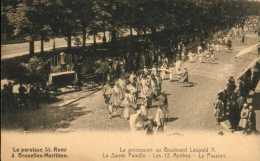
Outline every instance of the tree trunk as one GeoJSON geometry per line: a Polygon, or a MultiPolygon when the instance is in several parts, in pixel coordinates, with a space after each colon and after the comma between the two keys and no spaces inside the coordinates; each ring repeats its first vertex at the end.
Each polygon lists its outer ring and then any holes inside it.
{"type": "Polygon", "coordinates": [[[146,36],[147,32],[145,27],[143,30],[144,36],[146,36]]]}
{"type": "Polygon", "coordinates": [[[133,29],[131,25],[130,27],[130,36],[132,39],[133,35],[133,29]]]}
{"type": "Polygon", "coordinates": [[[139,28],[137,31],[137,36],[139,37],[141,34],[141,30],[139,28]]]}
{"type": "Polygon", "coordinates": [[[56,46],[55,38],[53,38],[53,50],[55,50],[56,46]]]}
{"type": "Polygon", "coordinates": [[[117,38],[116,37],[116,31],[114,30],[111,31],[112,35],[111,33],[112,37],[112,42],[115,42],[117,38]]]}
{"type": "Polygon", "coordinates": [[[155,27],[151,27],[151,34],[152,40],[156,40],[156,28],[155,27]]]}
{"type": "Polygon", "coordinates": [[[94,33],[93,36],[93,43],[95,47],[96,44],[96,33],[94,33]]]}
{"type": "Polygon", "coordinates": [[[103,43],[106,43],[107,42],[106,33],[107,32],[103,31],[103,43]]]}
{"type": "Polygon", "coordinates": [[[154,34],[156,33],[156,28],[155,27],[151,27],[151,31],[153,35],[154,34]]]}
{"type": "Polygon", "coordinates": [[[71,38],[71,34],[69,34],[67,38],[68,38],[67,45],[67,46],[70,50],[71,46],[71,41],[72,43],[71,38]]]}
{"type": "Polygon", "coordinates": [[[42,34],[41,38],[40,43],[41,41],[41,53],[45,52],[44,51],[44,38],[42,34]]]}
{"type": "Polygon", "coordinates": [[[31,56],[34,55],[34,40],[31,38],[29,41],[29,53],[31,56]]]}
{"type": "Polygon", "coordinates": [[[82,32],[83,36],[82,34],[83,37],[82,38],[83,43],[82,44],[83,47],[87,46],[86,45],[86,31],[85,27],[83,27],[82,32]]]}

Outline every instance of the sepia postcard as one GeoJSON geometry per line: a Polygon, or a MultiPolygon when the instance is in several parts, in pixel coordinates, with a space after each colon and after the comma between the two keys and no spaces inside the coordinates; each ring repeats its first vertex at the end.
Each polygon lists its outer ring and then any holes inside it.
{"type": "Polygon", "coordinates": [[[260,0],[1,0],[1,161],[187,161],[260,161],[260,0]]]}

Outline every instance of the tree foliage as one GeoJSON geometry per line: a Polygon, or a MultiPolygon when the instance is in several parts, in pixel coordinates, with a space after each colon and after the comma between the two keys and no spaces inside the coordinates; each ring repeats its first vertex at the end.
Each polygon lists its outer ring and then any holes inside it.
{"type": "Polygon", "coordinates": [[[260,10],[260,6],[259,2],[255,2],[242,0],[157,0],[22,0],[4,0],[3,14],[6,18],[7,23],[14,28],[13,33],[15,35],[30,36],[36,38],[46,39],[51,36],[63,36],[67,37],[69,48],[71,45],[71,37],[75,35],[82,35],[83,39],[83,44],[85,47],[86,34],[95,35],[99,32],[109,31],[111,35],[112,39],[117,38],[119,32],[130,32],[131,36],[134,28],[139,33],[158,35],[165,39],[176,39],[176,35],[186,35],[207,34],[242,22],[247,15],[257,14],[260,10]]]}

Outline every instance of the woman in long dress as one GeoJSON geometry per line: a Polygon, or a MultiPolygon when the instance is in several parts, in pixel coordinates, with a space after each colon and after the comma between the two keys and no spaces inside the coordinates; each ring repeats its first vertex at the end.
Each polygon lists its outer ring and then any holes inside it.
{"type": "Polygon", "coordinates": [[[180,74],[182,70],[183,62],[180,60],[179,59],[176,63],[175,68],[176,74],[180,74]]]}
{"type": "Polygon", "coordinates": [[[142,116],[147,117],[148,115],[147,103],[147,99],[142,99],[142,101],[140,107],[141,112],[142,116]]]}
{"type": "Polygon", "coordinates": [[[239,123],[239,127],[245,131],[246,131],[247,126],[248,122],[249,113],[249,109],[247,104],[244,104],[243,108],[241,112],[240,117],[241,118],[239,123]]]}
{"type": "Polygon", "coordinates": [[[130,115],[130,107],[131,95],[129,90],[126,90],[126,91],[123,102],[122,103],[123,108],[124,106],[123,113],[123,118],[127,120],[129,119],[130,115]]]}
{"type": "Polygon", "coordinates": [[[188,69],[186,68],[184,68],[184,70],[182,74],[181,73],[181,77],[179,81],[179,82],[184,83],[188,83],[189,81],[188,73],[188,69]]]}
{"type": "Polygon", "coordinates": [[[166,78],[166,76],[167,64],[163,64],[160,68],[160,73],[162,80],[165,80],[166,78]]]}
{"type": "Polygon", "coordinates": [[[149,89],[148,85],[147,78],[143,77],[142,79],[141,77],[140,84],[140,97],[143,98],[147,98],[147,94],[149,89]]]}
{"type": "Polygon", "coordinates": [[[158,96],[158,87],[155,76],[153,75],[152,74],[151,81],[151,85],[152,93],[152,97],[155,98],[158,96]]]}
{"type": "Polygon", "coordinates": [[[176,72],[175,73],[175,68],[174,64],[172,64],[169,69],[169,74],[170,72],[169,77],[170,81],[173,81],[174,79],[174,75],[176,72]]]}
{"type": "Polygon", "coordinates": [[[108,84],[105,85],[103,90],[103,94],[105,101],[105,103],[107,106],[109,114],[110,119],[111,117],[111,115],[113,111],[112,104],[112,102],[110,101],[112,94],[113,90],[112,85],[108,83],[108,84]]]}
{"type": "Polygon", "coordinates": [[[157,68],[154,64],[151,71],[152,76],[153,75],[156,75],[157,73],[157,68]]]}
{"type": "Polygon", "coordinates": [[[136,131],[142,129],[143,127],[143,123],[141,114],[141,110],[138,110],[138,111],[130,116],[129,121],[130,130],[132,131],[136,131]]]}
{"type": "Polygon", "coordinates": [[[110,102],[111,100],[110,104],[111,103],[113,110],[112,108],[113,113],[120,107],[123,95],[121,90],[120,89],[120,88],[117,83],[113,88],[111,97],[110,102]]]}
{"type": "Polygon", "coordinates": [[[190,51],[189,50],[188,55],[189,62],[194,63],[195,61],[195,59],[194,54],[190,51]]]}
{"type": "Polygon", "coordinates": [[[161,107],[162,106],[158,106],[155,116],[154,121],[156,125],[156,129],[155,130],[156,132],[163,131],[164,129],[165,114],[164,113],[161,107]]]}
{"type": "Polygon", "coordinates": [[[130,107],[131,107],[135,109],[137,108],[136,103],[137,105],[137,89],[134,85],[134,84],[129,82],[127,86],[126,85],[126,90],[130,91],[129,92],[129,97],[130,101],[129,99],[130,103],[129,101],[130,107]]]}

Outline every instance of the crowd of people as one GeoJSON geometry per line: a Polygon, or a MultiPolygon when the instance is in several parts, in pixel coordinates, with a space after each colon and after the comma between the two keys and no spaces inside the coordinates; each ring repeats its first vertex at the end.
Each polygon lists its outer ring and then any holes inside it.
{"type": "Polygon", "coordinates": [[[114,117],[119,116],[129,121],[129,123],[131,130],[140,130],[142,129],[148,132],[163,131],[164,125],[167,119],[168,109],[167,95],[162,92],[162,85],[163,81],[159,71],[155,68],[149,71],[146,67],[145,69],[136,73],[132,71],[129,75],[121,77],[115,81],[109,81],[104,87],[103,91],[105,102],[106,103],[110,120],[114,117]],[[149,109],[156,107],[157,108],[155,116],[149,115],[149,109]]]}
{"type": "Polygon", "coordinates": [[[44,95],[42,90],[38,84],[34,84],[29,87],[22,83],[21,83],[17,86],[19,90],[15,91],[13,82],[10,81],[6,84],[4,84],[3,88],[1,91],[1,96],[3,101],[2,108],[1,107],[2,112],[17,112],[26,110],[31,109],[38,109],[40,106],[40,102],[44,95]]]}
{"type": "MultiPolygon", "coordinates": [[[[237,39],[243,43],[247,42],[245,37],[247,30],[252,30],[250,27],[246,28],[240,26],[236,26],[226,33],[217,33],[217,38],[207,42],[204,41],[194,49],[187,49],[185,45],[181,42],[177,45],[177,61],[174,62],[164,54],[156,57],[157,61],[152,60],[152,63],[148,63],[144,54],[140,56],[140,62],[136,64],[141,64],[141,71],[132,71],[128,74],[127,59],[122,58],[112,62],[110,68],[118,72],[110,72],[118,74],[108,74],[106,79],[107,83],[104,88],[104,97],[108,108],[109,118],[113,118],[115,116],[120,116],[129,121],[131,130],[146,129],[163,129],[168,112],[167,103],[167,96],[162,91],[162,84],[163,80],[167,79],[184,83],[189,83],[188,68],[183,66],[184,61],[204,63],[216,63],[217,60],[216,55],[220,53],[224,47],[227,51],[232,50],[232,40],[237,39]],[[149,116],[148,111],[158,99],[159,102],[155,116],[149,116]],[[118,64],[118,69],[114,64],[118,64]]],[[[247,100],[251,90],[254,90],[259,79],[258,75],[255,71],[248,70],[241,79],[240,77],[238,89],[236,86],[235,79],[230,77],[226,88],[218,94],[218,99],[215,105],[215,114],[218,124],[225,123],[226,126],[233,131],[240,130],[247,132],[256,131],[255,113],[252,105],[247,100]]],[[[150,55],[149,60],[154,57],[150,55]]]]}
{"type": "MultiPolygon", "coordinates": [[[[241,39],[241,43],[246,43],[246,32],[253,30],[254,26],[247,21],[245,26],[234,26],[229,32],[220,32],[216,33],[216,37],[211,40],[201,41],[199,45],[192,48],[181,41],[176,45],[175,53],[170,56],[165,54],[160,48],[151,44],[147,47],[141,47],[140,51],[133,51],[133,53],[127,53],[123,56],[112,58],[105,58],[97,60],[95,68],[98,80],[104,84],[103,92],[104,98],[108,111],[108,115],[110,119],[119,116],[129,121],[130,128],[133,130],[144,130],[148,133],[152,133],[163,130],[169,114],[167,96],[162,90],[163,80],[177,81],[184,84],[190,84],[188,68],[183,65],[184,61],[204,63],[216,63],[217,57],[223,47],[228,50],[232,50],[232,39],[241,39]],[[156,107],[156,111],[154,116],[149,115],[150,109],[156,107]]],[[[242,129],[246,132],[256,130],[254,109],[251,104],[247,102],[250,91],[254,89],[259,78],[254,71],[248,71],[239,81],[238,89],[236,86],[235,80],[232,76],[228,82],[226,89],[218,93],[218,98],[215,107],[215,115],[218,123],[226,122],[229,129],[238,130],[242,129]]],[[[40,86],[36,84],[30,85],[30,87],[25,87],[21,82],[19,86],[18,94],[14,94],[13,85],[11,81],[2,88],[1,94],[4,100],[3,109],[19,109],[30,106],[38,108],[41,97],[40,86]]],[[[81,80],[81,69],[83,65],[80,58],[76,64],[75,62],[74,69],[77,74],[80,82],[81,80]]],[[[78,83],[80,86],[84,83],[78,83]]]]}
{"type": "Polygon", "coordinates": [[[252,71],[250,68],[239,80],[237,87],[234,77],[230,77],[227,84],[225,89],[218,93],[217,100],[215,104],[215,115],[217,123],[226,129],[233,131],[231,132],[238,131],[243,131],[243,133],[247,133],[256,132],[256,117],[255,110],[251,102],[249,101],[250,95],[255,89],[259,80],[259,70],[255,66],[252,71]]]}

